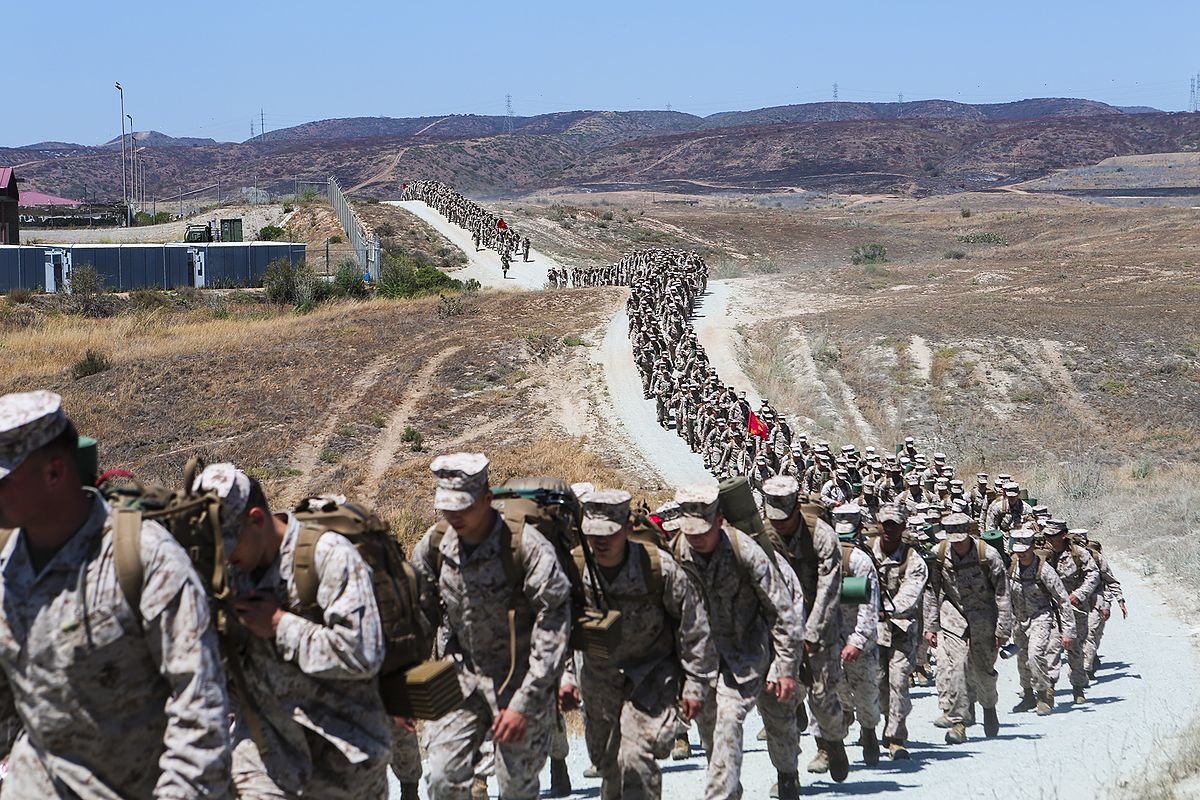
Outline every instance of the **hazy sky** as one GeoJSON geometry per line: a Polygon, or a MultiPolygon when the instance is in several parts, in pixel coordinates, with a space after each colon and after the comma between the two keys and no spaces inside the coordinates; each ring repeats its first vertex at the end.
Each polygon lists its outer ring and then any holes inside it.
{"type": "Polygon", "coordinates": [[[1186,110],[1190,76],[1200,73],[1200,2],[1129,2],[1062,0],[996,3],[960,2],[660,2],[482,2],[381,0],[112,3],[72,0],[56,3],[4,0],[0,21],[7,64],[15,65],[0,113],[0,147],[57,139],[93,145],[120,134],[116,81],[122,81],[137,129],[237,141],[248,138],[262,108],[268,130],[318,119],[352,116],[417,116],[451,113],[503,114],[508,93],[517,116],[576,109],[665,109],[700,114],[831,99],[835,81],[842,100],[876,101],[942,98],[967,102],[1001,102],[1037,96],[1085,97],[1120,105],[1149,105],[1165,110],[1186,110]]]}

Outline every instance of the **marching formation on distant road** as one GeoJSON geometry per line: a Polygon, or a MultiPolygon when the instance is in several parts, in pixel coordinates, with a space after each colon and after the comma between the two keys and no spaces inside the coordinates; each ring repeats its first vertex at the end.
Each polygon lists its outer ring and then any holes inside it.
{"type": "MultiPolygon", "coordinates": [[[[553,797],[570,793],[561,712],[581,708],[585,744],[605,800],[662,796],[662,758],[690,759],[692,722],[708,759],[705,798],[740,798],[744,720],[757,708],[780,799],[799,797],[801,736],[811,733],[817,749],[806,769],[842,782],[852,773],[846,738],[856,722],[863,765],[907,758],[911,684],[934,679],[946,744],[962,744],[979,717],[985,738],[999,734],[996,658],[1014,654],[1024,695],[1011,711],[1050,714],[1064,657],[1075,704],[1083,704],[1113,603],[1126,613],[1125,598],[1097,542],[1030,500],[1011,476],[978,474],[969,490],[942,452],[926,453],[912,437],[889,449],[809,440],[764,401],[757,410],[713,370],[689,320],[709,277],[701,256],[676,250],[647,250],[578,277],[577,283],[629,285],[630,336],[647,399],[715,474],[710,482],[677,487],[672,499],[651,512],[624,489],[529,476],[494,485],[484,453],[451,453],[432,460],[431,490],[439,518],[407,555],[380,516],[342,496],[322,493],[280,510],[250,473],[232,464],[188,464],[181,486],[146,486],[125,470],[100,471],[55,393],[40,390],[0,396],[0,716],[9,761],[3,792],[16,797],[147,798],[385,798],[389,765],[410,800],[422,779],[435,800],[485,797],[493,777],[503,798],[537,798],[540,772],[550,758],[553,797]]],[[[488,229],[491,216],[443,185],[422,181],[405,192],[452,210],[466,223],[488,229]]]]}

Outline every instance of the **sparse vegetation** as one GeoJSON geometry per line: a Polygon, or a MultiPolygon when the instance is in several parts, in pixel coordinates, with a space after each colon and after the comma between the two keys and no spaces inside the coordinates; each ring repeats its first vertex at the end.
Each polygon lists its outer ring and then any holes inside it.
{"type": "Polygon", "coordinates": [[[415,265],[412,260],[399,255],[387,254],[380,272],[378,291],[381,297],[393,298],[426,296],[450,290],[463,288],[463,283],[447,275],[432,265],[415,265]]]}
{"type": "Polygon", "coordinates": [[[424,439],[423,435],[415,428],[411,426],[406,426],[401,436],[401,440],[409,445],[411,451],[415,452],[419,452],[423,449],[424,439]]]}
{"type": "Polygon", "coordinates": [[[267,225],[259,230],[257,238],[260,241],[283,241],[287,236],[287,232],[284,228],[274,225],[267,225]]]}
{"type": "Polygon", "coordinates": [[[1008,243],[1004,236],[990,232],[974,232],[976,233],[960,234],[956,236],[958,242],[970,244],[984,244],[1007,245],[1008,243]]]}
{"type": "Polygon", "coordinates": [[[943,258],[949,260],[963,260],[969,258],[969,254],[962,250],[954,249],[943,252],[943,258]]]}
{"type": "Polygon", "coordinates": [[[968,218],[972,216],[972,210],[968,207],[965,206],[960,209],[960,216],[963,218],[968,218]]]}
{"type": "Polygon", "coordinates": [[[88,350],[85,357],[76,362],[72,368],[72,374],[75,379],[81,379],[110,369],[112,365],[108,358],[101,352],[93,350],[88,350]]]}
{"type": "Polygon", "coordinates": [[[860,245],[855,247],[852,252],[851,259],[852,263],[856,265],[885,263],[887,260],[887,251],[884,245],[877,243],[869,243],[871,244],[860,245]]]}

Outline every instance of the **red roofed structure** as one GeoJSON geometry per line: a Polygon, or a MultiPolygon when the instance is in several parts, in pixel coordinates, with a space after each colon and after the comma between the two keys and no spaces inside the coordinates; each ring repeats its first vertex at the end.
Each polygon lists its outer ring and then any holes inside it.
{"type": "Polygon", "coordinates": [[[26,191],[20,194],[20,207],[27,207],[54,206],[77,206],[82,205],[81,201],[57,196],[35,191],[26,191]]]}
{"type": "Polygon", "coordinates": [[[13,169],[8,167],[0,167],[0,245],[9,244],[19,244],[19,225],[18,206],[20,197],[13,169]]]}

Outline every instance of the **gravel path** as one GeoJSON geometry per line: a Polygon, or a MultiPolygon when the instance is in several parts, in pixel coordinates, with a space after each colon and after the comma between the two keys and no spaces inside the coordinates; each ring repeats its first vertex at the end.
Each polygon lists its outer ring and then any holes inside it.
{"type": "Polygon", "coordinates": [[[383,201],[388,204],[399,207],[413,214],[433,227],[467,255],[469,265],[450,274],[460,280],[477,279],[483,287],[529,290],[545,288],[547,272],[550,268],[562,268],[555,260],[531,247],[529,263],[522,262],[519,256],[511,262],[508,279],[503,277],[500,256],[493,250],[475,250],[471,235],[464,229],[454,224],[423,201],[383,201]]]}

